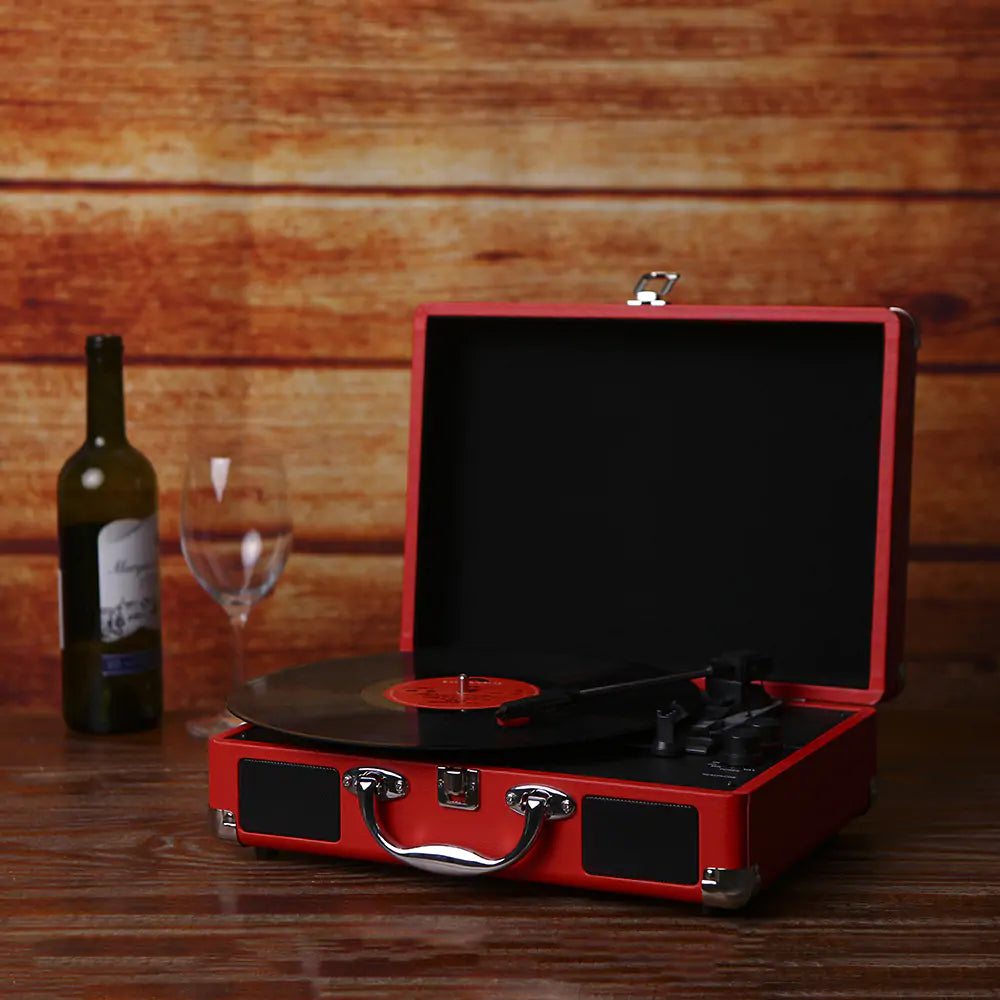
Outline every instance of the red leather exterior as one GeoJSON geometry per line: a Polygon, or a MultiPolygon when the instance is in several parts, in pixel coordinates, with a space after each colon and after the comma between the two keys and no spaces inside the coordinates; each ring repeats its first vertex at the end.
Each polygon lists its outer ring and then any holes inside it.
{"type": "Polygon", "coordinates": [[[741,869],[757,864],[767,882],[865,808],[874,767],[874,712],[860,708],[830,732],[737,791],[719,791],[497,767],[480,768],[480,808],[471,812],[440,807],[437,800],[437,763],[287,747],[218,735],[209,744],[209,806],[234,812],[239,840],[244,845],[398,864],[375,842],[363,822],[356,798],[341,791],[341,838],[334,843],[247,832],[239,822],[238,763],[243,758],[336,768],[340,775],[354,766],[381,766],[404,775],[411,786],[405,798],[379,805],[379,822],[390,837],[403,846],[440,843],[454,844],[491,857],[503,857],[519,839],[524,821],[504,804],[507,789],[527,782],[552,786],[573,797],[578,809],[571,818],[546,822],[539,841],[527,858],[498,876],[581,888],[701,902],[701,884],[683,885],[592,875],[583,869],[581,840],[581,808],[587,795],[696,807],[699,814],[699,872],[709,868],[741,869]]]}
{"type": "Polygon", "coordinates": [[[643,307],[508,303],[440,303],[419,308],[414,324],[401,650],[413,650],[427,323],[432,316],[534,317],[636,319],[648,322],[694,320],[879,324],[885,329],[870,676],[867,687],[847,689],[785,682],[767,684],[771,694],[849,713],[835,727],[739,788],[723,791],[612,779],[544,770],[544,751],[539,751],[540,770],[488,766],[480,768],[480,807],[468,812],[442,807],[437,800],[437,766],[454,762],[377,757],[338,749],[305,749],[220,734],[209,743],[209,805],[235,814],[239,841],[245,845],[395,863],[366,829],[356,797],[340,788],[340,836],[336,843],[252,833],[241,825],[238,778],[242,758],[335,768],[339,777],[354,766],[381,766],[404,775],[411,786],[406,797],[378,805],[379,824],[399,845],[453,844],[493,858],[505,856],[521,836],[524,820],[505,805],[506,790],[530,782],[554,787],[574,798],[578,810],[569,818],[545,822],[538,843],[524,859],[499,876],[582,888],[702,902],[702,884],[683,885],[594,875],[584,869],[581,830],[587,795],[693,807],[698,810],[698,870],[758,868],[763,884],[771,881],[868,806],[876,761],[876,719],[873,704],[895,692],[900,684],[907,550],[915,356],[914,334],[891,309],[687,306],[643,307]]]}

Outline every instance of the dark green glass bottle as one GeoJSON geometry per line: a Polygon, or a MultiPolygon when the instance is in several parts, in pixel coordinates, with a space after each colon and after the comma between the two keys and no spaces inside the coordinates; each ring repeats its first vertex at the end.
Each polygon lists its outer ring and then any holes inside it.
{"type": "Polygon", "coordinates": [[[122,338],[114,336],[94,336],[87,338],[87,437],[82,447],[65,462],[58,479],[58,513],[63,715],[69,728],[94,733],[137,731],[157,726],[162,715],[162,668],[157,514],[158,508],[157,480],[152,464],[125,439],[122,338]]]}

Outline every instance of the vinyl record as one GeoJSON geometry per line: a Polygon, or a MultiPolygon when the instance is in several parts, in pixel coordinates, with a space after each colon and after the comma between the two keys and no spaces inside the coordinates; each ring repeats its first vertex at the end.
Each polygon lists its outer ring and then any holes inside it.
{"type": "Polygon", "coordinates": [[[500,652],[448,648],[320,661],[290,668],[254,679],[231,693],[228,709],[247,722],[292,736],[359,747],[445,751],[523,749],[615,738],[651,728],[654,706],[646,694],[639,707],[617,698],[574,706],[572,712],[552,718],[538,718],[523,726],[498,726],[494,710],[503,702],[558,688],[578,688],[654,676],[659,672],[651,668],[567,655],[500,652]]]}

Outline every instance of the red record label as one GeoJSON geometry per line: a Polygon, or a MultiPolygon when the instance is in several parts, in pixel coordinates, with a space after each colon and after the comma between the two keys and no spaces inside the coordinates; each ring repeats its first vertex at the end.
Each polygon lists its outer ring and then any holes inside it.
{"type": "Polygon", "coordinates": [[[382,694],[389,700],[408,707],[453,710],[485,709],[496,708],[507,702],[540,694],[540,688],[528,682],[503,678],[460,675],[406,681],[387,688],[382,694]]]}

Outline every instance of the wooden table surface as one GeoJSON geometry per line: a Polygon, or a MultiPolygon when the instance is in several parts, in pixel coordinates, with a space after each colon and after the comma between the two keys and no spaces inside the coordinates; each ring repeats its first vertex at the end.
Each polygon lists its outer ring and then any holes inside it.
{"type": "Polygon", "coordinates": [[[8,714],[0,735],[0,928],[0,995],[21,998],[323,998],[530,998],[893,997],[1000,997],[1000,680],[994,669],[959,664],[911,671],[908,689],[881,713],[880,792],[874,809],[767,890],[742,914],[704,915],[698,907],[507,881],[438,877],[394,866],[287,856],[267,862],[214,838],[206,828],[206,747],[185,735],[182,717],[170,717],[160,733],[106,738],[72,736],[54,715],[8,714]]]}

